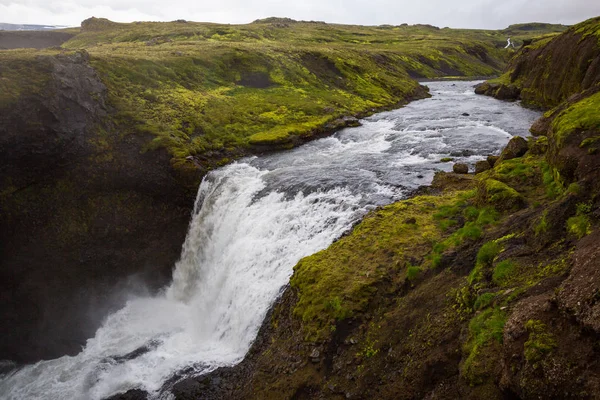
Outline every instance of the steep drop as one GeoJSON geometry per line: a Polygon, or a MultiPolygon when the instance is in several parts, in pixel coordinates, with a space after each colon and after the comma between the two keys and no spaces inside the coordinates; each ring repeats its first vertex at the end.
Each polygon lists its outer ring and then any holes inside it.
{"type": "Polygon", "coordinates": [[[524,135],[538,114],[515,105],[474,96],[470,83],[431,83],[433,98],[415,102],[402,109],[380,114],[367,119],[362,127],[343,130],[333,137],[313,142],[289,152],[244,160],[213,172],[202,183],[181,258],[175,269],[173,282],[161,295],[151,298],[132,298],[123,309],[111,315],[78,355],[39,363],[3,375],[0,382],[0,396],[11,399],[40,398],[102,398],[132,389],[142,389],[155,398],[167,397],[159,391],[164,381],[174,377],[204,373],[223,365],[235,364],[244,357],[268,309],[288,280],[297,261],[329,245],[370,209],[400,199],[412,189],[430,182],[435,170],[448,170],[452,164],[438,162],[441,158],[451,156],[458,161],[473,162],[499,150],[512,135],[524,135]]]}

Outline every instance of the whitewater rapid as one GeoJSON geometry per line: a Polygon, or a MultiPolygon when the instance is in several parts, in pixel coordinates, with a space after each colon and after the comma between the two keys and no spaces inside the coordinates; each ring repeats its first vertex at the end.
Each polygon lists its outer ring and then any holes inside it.
{"type": "Polygon", "coordinates": [[[289,280],[295,264],[302,258],[328,246],[371,209],[400,199],[412,189],[430,182],[436,170],[450,170],[452,163],[439,163],[442,157],[454,157],[456,161],[471,163],[500,150],[513,135],[527,135],[528,128],[540,114],[514,104],[474,95],[471,82],[429,82],[433,98],[414,102],[401,109],[375,115],[362,121],[362,127],[344,129],[331,137],[315,141],[287,152],[245,159],[211,172],[201,184],[180,259],[174,269],[172,283],[157,296],[131,298],[122,309],[109,316],[79,354],[26,366],[0,375],[0,399],[100,399],[132,389],[141,389],[149,393],[151,398],[168,399],[172,397],[168,391],[162,390],[164,382],[176,376],[200,374],[241,361],[248,350],[268,310],[289,280]]]}

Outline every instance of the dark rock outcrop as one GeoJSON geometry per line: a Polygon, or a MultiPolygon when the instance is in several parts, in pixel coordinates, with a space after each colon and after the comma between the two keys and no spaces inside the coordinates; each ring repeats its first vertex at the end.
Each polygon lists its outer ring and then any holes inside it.
{"type": "Polygon", "coordinates": [[[514,58],[510,61],[503,79],[482,84],[476,89],[476,93],[493,96],[503,100],[522,99],[524,104],[532,107],[546,109],[554,107],[574,94],[587,90],[600,82],[600,44],[597,33],[597,26],[600,22],[600,17],[595,17],[572,27],[563,33],[551,39],[544,38],[528,43],[524,43],[514,58]]]}
{"type": "Polygon", "coordinates": [[[523,138],[519,136],[514,136],[516,137],[511,138],[509,142],[502,152],[497,162],[501,162],[503,161],[512,159],[523,156],[528,150],[528,145],[527,141],[523,138]]]}
{"type": "Polygon", "coordinates": [[[463,163],[455,163],[453,166],[453,172],[459,174],[467,174],[469,170],[468,165],[463,163]]]}
{"type": "Polygon", "coordinates": [[[486,160],[481,160],[483,161],[477,161],[475,165],[475,174],[478,174],[486,171],[490,169],[491,167],[490,163],[486,160]]]}
{"type": "Polygon", "coordinates": [[[135,135],[124,136],[112,125],[112,111],[106,103],[106,89],[94,70],[89,66],[87,53],[82,51],[70,54],[38,57],[36,73],[43,77],[44,84],[38,92],[27,92],[0,106],[0,251],[0,334],[3,339],[0,345],[0,358],[26,362],[76,353],[97,328],[106,314],[125,301],[125,292],[140,293],[156,290],[169,280],[171,268],[178,257],[186,231],[195,190],[181,184],[168,163],[170,158],[166,151],[140,152],[151,138],[135,135]]]}

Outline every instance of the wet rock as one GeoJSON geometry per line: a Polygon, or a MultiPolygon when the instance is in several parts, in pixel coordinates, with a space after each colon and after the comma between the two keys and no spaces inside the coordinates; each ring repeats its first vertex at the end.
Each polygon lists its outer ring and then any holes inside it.
{"type": "Polygon", "coordinates": [[[527,152],[528,148],[528,144],[526,140],[519,136],[514,136],[509,142],[503,150],[497,162],[501,162],[505,160],[508,160],[523,156],[527,152]]]}
{"type": "Polygon", "coordinates": [[[500,100],[515,100],[519,99],[520,95],[520,90],[517,86],[513,85],[500,85],[500,86],[497,90],[494,97],[495,97],[500,100]]]}
{"type": "Polygon", "coordinates": [[[465,116],[470,116],[470,114],[468,113],[463,113],[460,115],[465,116]]]}
{"type": "Polygon", "coordinates": [[[469,169],[467,164],[461,163],[455,163],[453,166],[453,172],[459,174],[468,174],[469,169]]]}
{"type": "Polygon", "coordinates": [[[548,133],[552,119],[550,118],[542,117],[537,120],[534,123],[530,128],[529,130],[533,136],[538,136],[545,135],[548,133]]]}
{"type": "Polygon", "coordinates": [[[483,82],[475,87],[475,92],[476,94],[487,95],[492,95],[492,93],[496,88],[497,90],[497,85],[494,85],[487,82],[483,82]]]}
{"type": "Polygon", "coordinates": [[[487,158],[488,163],[489,163],[492,168],[494,167],[499,158],[499,156],[491,155],[490,154],[487,158]]]}
{"type": "Polygon", "coordinates": [[[486,160],[480,160],[482,161],[477,161],[475,165],[475,174],[478,174],[488,170],[492,168],[491,167],[490,163],[486,160]]]}

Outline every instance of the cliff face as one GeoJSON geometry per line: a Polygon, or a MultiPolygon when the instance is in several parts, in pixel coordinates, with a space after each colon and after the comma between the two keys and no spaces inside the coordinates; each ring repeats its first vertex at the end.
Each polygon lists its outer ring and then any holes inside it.
{"type": "Polygon", "coordinates": [[[600,80],[600,35],[598,28],[600,17],[596,17],[568,29],[564,34],[547,36],[533,41],[529,40],[519,50],[508,66],[504,75],[480,86],[477,92],[505,99],[521,99],[525,105],[546,109],[554,107],[567,99],[572,95],[586,90],[596,85],[600,80]]]}
{"type": "Polygon", "coordinates": [[[0,35],[0,47],[62,45],[48,50],[0,50],[0,277],[1,359],[29,361],[77,352],[111,308],[123,303],[123,293],[155,289],[168,281],[170,270],[179,255],[198,183],[204,172],[249,152],[288,148],[357,121],[346,117],[398,106],[410,99],[427,96],[425,89],[412,79],[454,75],[477,76],[496,74],[503,64],[504,33],[491,31],[460,31],[427,26],[365,27],[291,21],[270,21],[238,26],[185,22],[120,24],[92,17],[70,38],[40,32],[41,38],[52,37],[52,41],[33,41],[40,36],[0,35]]]}
{"type": "Polygon", "coordinates": [[[83,51],[58,55],[33,55],[31,60],[3,59],[3,87],[0,103],[0,248],[1,333],[3,340],[0,349],[1,358],[19,361],[34,361],[78,352],[111,308],[122,304],[126,291],[154,290],[168,281],[171,268],[178,256],[185,233],[195,192],[180,184],[174,176],[165,150],[146,154],[140,151],[149,138],[123,134],[110,123],[112,111],[106,104],[107,89],[90,66],[87,53],[83,51]]]}
{"type": "MultiPolygon", "coordinates": [[[[597,242],[600,238],[600,121],[599,72],[592,60],[582,61],[581,54],[597,54],[581,30],[598,32],[600,20],[596,19],[571,28],[546,46],[569,43],[556,54],[541,47],[533,54],[550,56],[550,65],[539,70],[524,60],[523,49],[510,66],[522,65],[521,80],[541,89],[530,98],[548,99],[550,105],[569,98],[547,114],[532,127],[537,136],[530,139],[524,155],[505,153],[492,169],[471,177],[440,173],[421,195],[375,211],[350,233],[326,250],[306,258],[296,265],[290,286],[263,325],[258,339],[242,364],[177,384],[173,389],[177,399],[307,399],[311,398],[476,399],[600,398],[599,321],[600,266],[597,242]],[[556,79],[550,71],[560,72],[556,79]]],[[[518,138],[507,147],[518,146],[518,138]]]]}
{"type": "Polygon", "coordinates": [[[350,116],[376,112],[428,94],[413,78],[449,75],[491,75],[503,65],[497,44],[502,42],[500,33],[440,30],[429,27],[398,27],[408,39],[402,39],[391,29],[306,23],[261,23],[237,26],[185,22],[122,24],[93,18],[83,22],[81,32],[63,33],[1,33],[0,48],[63,46],[42,50],[0,50],[0,251],[1,333],[0,358],[26,362],[78,352],[111,309],[124,303],[126,293],[155,290],[168,281],[183,242],[198,183],[206,171],[247,153],[291,147],[358,121],[350,116]],[[421,38],[415,48],[412,36],[421,38]]]}

